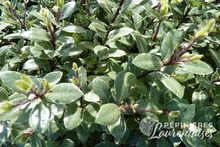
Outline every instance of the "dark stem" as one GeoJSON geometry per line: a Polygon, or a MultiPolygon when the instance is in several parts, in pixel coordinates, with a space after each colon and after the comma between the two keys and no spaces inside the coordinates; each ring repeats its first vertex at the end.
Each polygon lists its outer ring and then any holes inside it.
{"type": "MultiPolygon", "coordinates": [[[[188,85],[190,86],[197,87],[201,84],[199,83],[195,83],[193,84],[188,85]]],[[[211,83],[220,82],[220,79],[216,79],[216,80],[211,81],[211,83]]]]}
{"type": "Polygon", "coordinates": [[[86,4],[88,12],[88,16],[91,16],[90,9],[90,0],[86,0],[86,4]]]}
{"type": "Polygon", "coordinates": [[[179,27],[184,21],[188,15],[188,13],[189,13],[191,9],[189,8],[187,8],[187,10],[183,17],[182,18],[179,22],[175,29],[178,29],[179,27]]]}
{"type": "Polygon", "coordinates": [[[183,48],[177,55],[176,59],[179,60],[184,53],[191,47],[192,47],[192,46],[198,39],[199,38],[195,38],[190,42],[191,43],[187,45],[189,46],[183,48]]]}
{"type": "Polygon", "coordinates": [[[159,70],[149,70],[151,71],[147,71],[137,77],[137,79],[139,79],[146,76],[146,75],[156,71],[161,71],[159,70]]]}
{"type": "MultiPolygon", "coordinates": [[[[19,22],[21,26],[21,28],[26,30],[25,25],[25,23],[24,25],[20,18],[15,11],[10,5],[9,8],[10,12],[14,14],[14,15],[17,19],[19,22]]],[[[13,20],[15,20],[14,18],[13,20]]]]}
{"type": "Polygon", "coordinates": [[[156,27],[156,31],[152,38],[152,41],[154,41],[158,38],[157,37],[159,30],[160,26],[162,22],[163,21],[159,20],[158,25],[156,27]]]}
{"type": "Polygon", "coordinates": [[[111,19],[111,23],[107,31],[104,39],[102,44],[104,45],[106,42],[109,34],[113,27],[112,25],[115,21],[117,17],[119,14],[119,12],[123,3],[125,0],[121,0],[118,8],[112,20],[111,19]]]}

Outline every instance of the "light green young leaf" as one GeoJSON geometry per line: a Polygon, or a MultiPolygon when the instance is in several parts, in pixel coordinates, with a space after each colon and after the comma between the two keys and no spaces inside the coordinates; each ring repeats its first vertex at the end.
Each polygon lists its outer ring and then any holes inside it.
{"type": "Polygon", "coordinates": [[[55,103],[59,103],[68,104],[76,100],[82,96],[83,94],[83,92],[76,86],[72,84],[66,83],[63,83],[59,84],[55,86],[50,90],[52,91],[45,94],[46,99],[50,101],[55,103]]]}
{"type": "Polygon", "coordinates": [[[20,89],[26,91],[30,90],[32,87],[32,85],[27,83],[28,82],[26,82],[22,80],[18,80],[13,83],[20,89]]]}
{"type": "Polygon", "coordinates": [[[72,1],[73,2],[69,2],[64,5],[63,6],[60,11],[60,16],[59,20],[62,20],[68,17],[74,12],[75,12],[76,8],[76,2],[72,1]]]}
{"type": "Polygon", "coordinates": [[[185,87],[183,86],[172,77],[170,75],[163,73],[158,73],[160,72],[156,73],[157,78],[164,84],[164,86],[174,93],[174,94],[180,98],[182,98],[184,94],[184,91],[185,87]]]}
{"type": "Polygon", "coordinates": [[[117,105],[112,103],[107,103],[109,104],[105,104],[102,106],[101,107],[96,117],[96,118],[95,122],[102,125],[112,125],[117,122],[120,117],[121,114],[119,110],[118,111],[118,107],[117,105]]]}
{"type": "Polygon", "coordinates": [[[162,67],[162,63],[160,59],[156,56],[149,53],[150,54],[144,53],[141,54],[136,56],[132,63],[137,66],[144,69],[149,70],[157,70],[161,68],[162,67]]]}

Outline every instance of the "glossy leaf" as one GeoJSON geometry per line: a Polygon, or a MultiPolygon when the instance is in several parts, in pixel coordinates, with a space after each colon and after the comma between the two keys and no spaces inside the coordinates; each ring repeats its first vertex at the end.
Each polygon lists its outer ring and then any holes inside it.
{"type": "Polygon", "coordinates": [[[52,116],[51,112],[49,108],[46,104],[42,103],[41,103],[35,107],[31,113],[31,115],[29,119],[29,123],[32,129],[39,131],[37,132],[42,132],[42,133],[46,131],[49,126],[51,119],[52,121],[53,115],[52,116]]]}
{"type": "Polygon", "coordinates": [[[132,63],[137,66],[144,69],[149,70],[157,70],[161,68],[162,67],[162,63],[158,57],[154,55],[150,54],[143,53],[139,55],[135,57],[135,58],[132,63]]]}
{"type": "Polygon", "coordinates": [[[66,18],[70,16],[70,14],[71,16],[74,11],[75,13],[76,7],[76,2],[72,1],[73,2],[69,2],[64,5],[63,6],[60,11],[60,15],[59,20],[65,19],[66,18]]]}
{"type": "Polygon", "coordinates": [[[76,100],[82,96],[83,94],[83,92],[76,86],[72,84],[66,83],[63,83],[59,84],[55,86],[50,90],[52,91],[45,94],[46,99],[52,102],[57,103],[61,103],[68,104],[76,100]]]}
{"type": "Polygon", "coordinates": [[[174,94],[180,98],[182,98],[184,94],[184,91],[185,87],[183,86],[173,78],[171,77],[167,74],[157,73],[156,75],[159,80],[164,84],[164,86],[174,93],[174,94]]]}
{"type": "Polygon", "coordinates": [[[106,104],[102,106],[101,107],[96,117],[96,118],[95,122],[102,125],[111,125],[117,122],[120,117],[120,111],[118,110],[118,106],[114,104],[110,103],[106,104]],[[112,113],[109,113],[110,112],[112,113]]]}
{"type": "Polygon", "coordinates": [[[181,63],[179,66],[183,67],[184,70],[191,73],[200,75],[204,75],[211,74],[213,71],[213,69],[206,63],[202,61],[199,60],[195,62],[189,62],[181,63]]]}
{"type": "Polygon", "coordinates": [[[5,85],[14,91],[20,93],[26,93],[25,91],[18,88],[14,83],[16,81],[21,79],[21,74],[17,72],[11,71],[7,71],[3,72],[0,72],[0,78],[4,83],[5,85]]]}
{"type": "Polygon", "coordinates": [[[67,111],[64,114],[64,120],[63,118],[65,128],[69,130],[71,130],[75,128],[80,125],[80,124],[82,120],[81,116],[82,110],[82,109],[75,104],[72,104],[67,107],[67,111]]]}
{"type": "Polygon", "coordinates": [[[125,99],[128,97],[130,91],[130,87],[127,85],[126,84],[128,83],[125,83],[125,78],[126,74],[125,72],[121,72],[117,74],[114,84],[115,95],[115,99],[119,102],[123,101],[125,99]]]}

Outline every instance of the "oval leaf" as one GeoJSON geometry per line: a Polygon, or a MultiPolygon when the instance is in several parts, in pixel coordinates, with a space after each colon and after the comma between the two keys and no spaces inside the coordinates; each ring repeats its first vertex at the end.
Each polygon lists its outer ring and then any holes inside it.
{"type": "Polygon", "coordinates": [[[70,2],[69,2],[64,5],[61,9],[60,12],[60,16],[62,16],[58,19],[60,20],[64,19],[70,16],[76,9],[76,2],[72,2],[74,1],[70,2]]]}
{"type": "Polygon", "coordinates": [[[149,70],[157,70],[161,68],[162,67],[162,63],[160,59],[156,56],[151,54],[143,53],[139,55],[135,57],[135,58],[132,63],[137,66],[144,69],[149,70]]]}
{"type": "Polygon", "coordinates": [[[82,96],[83,94],[83,92],[76,86],[72,84],[66,83],[62,83],[57,85],[52,88],[50,93],[46,93],[45,96],[49,101],[57,103],[61,103],[68,104],[76,100],[82,96]]]}
{"type": "Polygon", "coordinates": [[[102,106],[97,115],[96,118],[95,122],[102,125],[111,125],[117,122],[120,117],[120,111],[118,110],[118,106],[112,103],[108,103],[110,104],[106,104],[102,106]]]}
{"type": "Polygon", "coordinates": [[[177,96],[180,98],[182,98],[184,94],[184,91],[185,87],[183,86],[173,78],[171,77],[167,74],[157,73],[156,75],[157,77],[164,85],[166,87],[171,91],[177,96]]]}

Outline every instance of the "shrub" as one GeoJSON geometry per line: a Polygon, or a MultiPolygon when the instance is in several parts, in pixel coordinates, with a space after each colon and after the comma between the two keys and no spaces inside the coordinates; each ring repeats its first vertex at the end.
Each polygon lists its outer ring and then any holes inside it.
{"type": "MultiPolygon", "coordinates": [[[[0,145],[5,146],[32,146],[36,147],[47,146],[115,146],[214,146],[220,145],[219,139],[220,135],[219,129],[220,119],[219,115],[220,105],[219,83],[220,79],[219,28],[219,2],[212,0],[171,0],[83,0],[79,1],[63,0],[2,0],[0,4],[1,11],[0,34],[0,78],[1,82],[0,93],[0,145]],[[209,132],[208,136],[198,136],[193,137],[164,135],[158,138],[150,139],[150,135],[139,128],[141,123],[145,118],[146,124],[150,122],[149,117],[159,123],[183,123],[187,122],[210,123],[205,127],[186,126],[172,127],[162,126],[155,131],[157,135],[165,131],[189,131],[196,133],[203,131],[209,132]]],[[[150,126],[145,125],[146,131],[151,133],[150,126]]]]}

